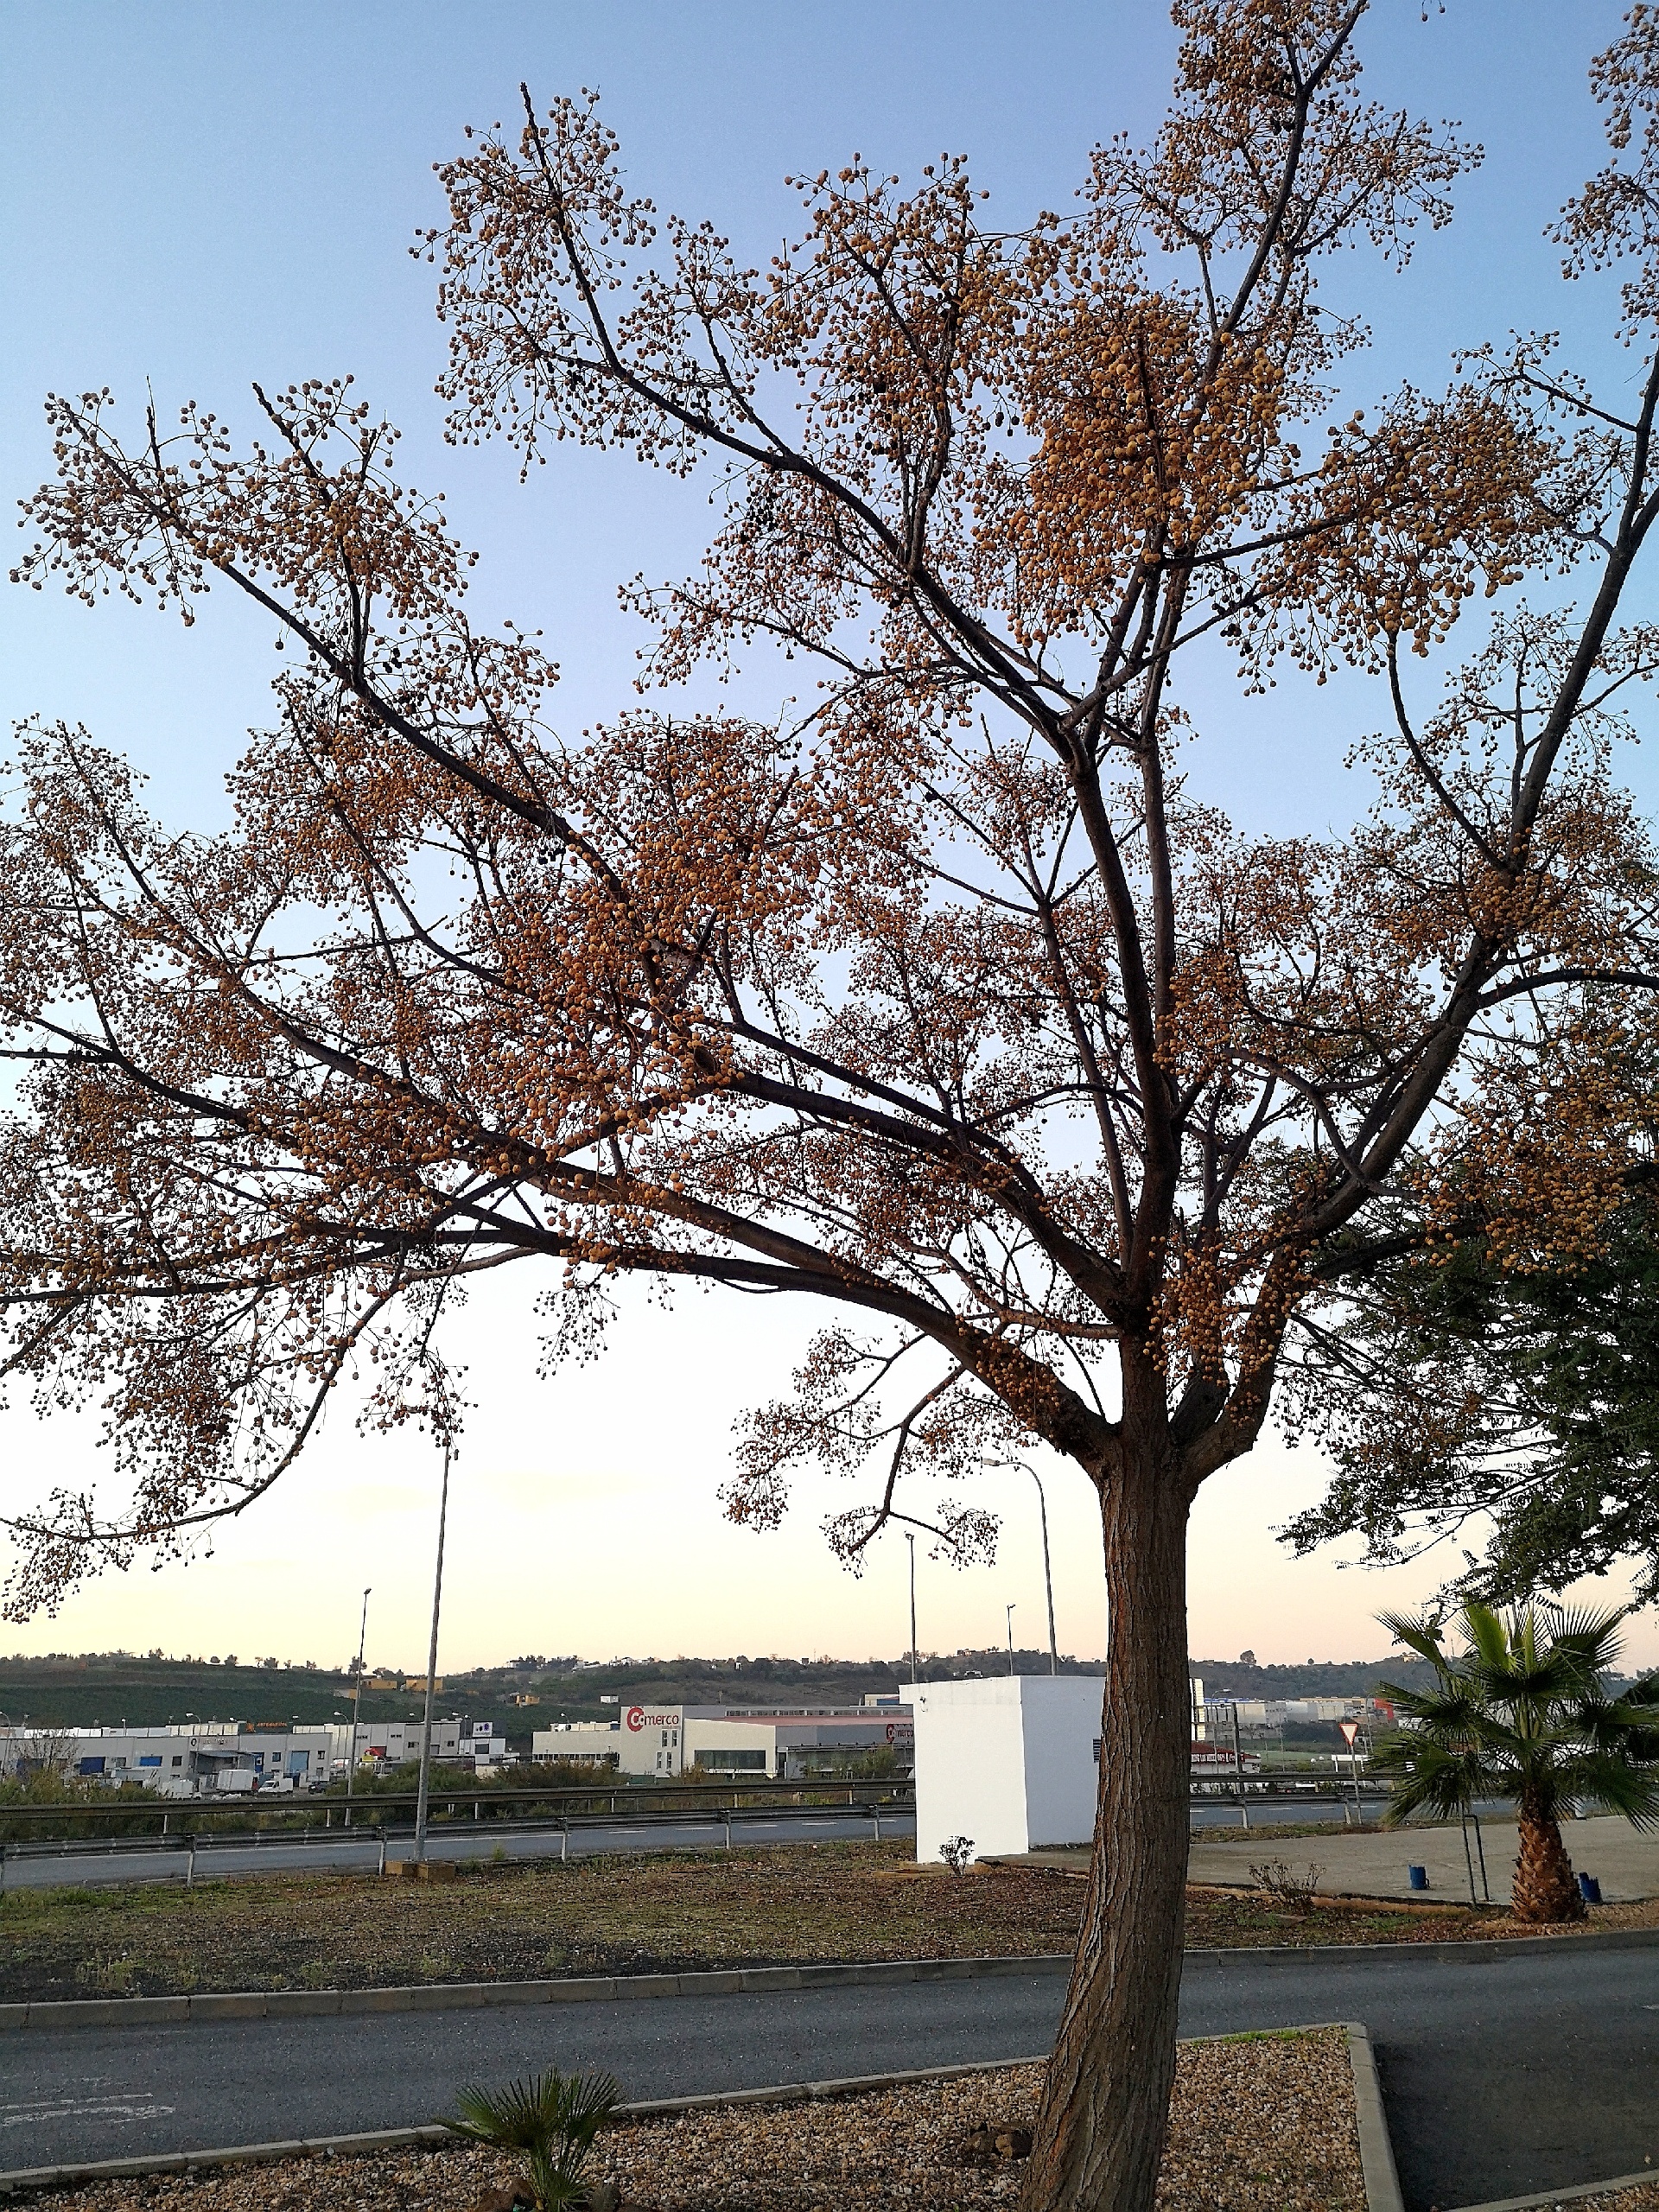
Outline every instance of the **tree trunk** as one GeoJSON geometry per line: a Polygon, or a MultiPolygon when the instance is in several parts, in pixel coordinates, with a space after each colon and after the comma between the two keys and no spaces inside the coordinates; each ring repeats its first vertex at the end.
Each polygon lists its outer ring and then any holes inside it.
{"type": "Polygon", "coordinates": [[[1191,1695],[1186,1666],[1185,1542],[1190,1494],[1166,1437],[1131,1434],[1127,1418],[1116,1461],[1102,1484],[1109,1611],[1102,1762],[1088,1899],[1064,2015],[1049,2067],[1021,2200],[1026,2212],[1151,2212],[1165,2138],[1174,2063],[1189,1829],[1191,1695]]]}
{"type": "Polygon", "coordinates": [[[1555,1818],[1523,1793],[1517,1808],[1518,1858],[1512,1888],[1512,1909],[1516,1918],[1529,1923],[1550,1923],[1584,1918],[1586,1908],[1555,1818]]]}

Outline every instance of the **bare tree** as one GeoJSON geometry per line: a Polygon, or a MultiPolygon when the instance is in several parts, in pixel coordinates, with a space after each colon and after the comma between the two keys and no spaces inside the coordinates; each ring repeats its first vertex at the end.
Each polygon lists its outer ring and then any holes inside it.
{"type": "Polygon", "coordinates": [[[849,1558],[896,1516],[971,1549],[993,1532],[952,1480],[1036,1437],[1075,1463],[1100,1499],[1109,1603],[1100,1810],[1084,1923],[1027,2184],[1033,2206],[1150,2207],[1172,2081],[1187,1830],[1186,1518],[1202,1482],[1251,1448],[1285,1357],[1318,1361],[1320,1319],[1366,1268],[1479,1231],[1527,1259],[1584,1249],[1619,1195],[1638,1118],[1617,1041],[1647,1016],[1655,860],[1608,764],[1625,688],[1652,669],[1655,639],[1618,613],[1655,517],[1655,29],[1645,8],[1597,68],[1616,156],[1562,222],[1574,271],[1626,255],[1636,397],[1605,408],[1543,340],[1476,355],[1439,399],[1408,390],[1332,423],[1332,378],[1363,338],[1316,289],[1321,262],[1356,241],[1399,262],[1468,157],[1449,136],[1363,102],[1352,39],[1362,0],[1182,0],[1175,101],[1153,148],[1097,149],[1077,213],[1000,234],[957,162],[927,170],[911,194],[862,163],[804,182],[807,235],[761,273],[740,267],[719,236],[631,200],[592,102],[563,102],[443,168],[452,219],[435,234],[456,437],[508,436],[527,462],[574,436],[681,472],[720,467],[725,520],[694,578],[633,596],[654,627],[657,685],[766,645],[817,671],[812,703],[767,723],[645,705],[569,743],[544,718],[554,672],[529,633],[476,628],[442,511],[394,480],[391,433],[337,381],[258,397],[267,426],[245,451],[199,409],[124,446],[103,393],[51,404],[58,461],[21,575],[195,607],[210,582],[251,596],[290,650],[276,721],[239,764],[223,836],[170,836],[143,813],[130,771],[77,730],[26,731],[4,855],[0,1002],[23,1081],[0,1202],[14,1363],[48,1404],[101,1396],[135,1497],[119,1514],[74,1493],[11,1517],[28,1548],[13,1606],[47,1605],[86,1568],[245,1508],[289,1465],[342,1376],[366,1373],[373,1414],[455,1426],[434,1325],[473,1274],[552,1266],[565,1351],[587,1347],[620,1272],[832,1302],[793,1393],[757,1410],[729,1493],[737,1518],[773,1522],[798,1463],[880,1470],[880,1488],[831,1529],[849,1558]],[[1344,838],[1244,836],[1187,788],[1205,750],[1177,675],[1206,640],[1260,690],[1277,666],[1364,669],[1388,704],[1373,810],[1344,838]],[[1503,603],[1471,664],[1426,707],[1410,660],[1441,644],[1473,594],[1581,575],[1582,605],[1503,603]],[[909,1502],[929,1470],[944,1479],[938,1509],[909,1502]]]}

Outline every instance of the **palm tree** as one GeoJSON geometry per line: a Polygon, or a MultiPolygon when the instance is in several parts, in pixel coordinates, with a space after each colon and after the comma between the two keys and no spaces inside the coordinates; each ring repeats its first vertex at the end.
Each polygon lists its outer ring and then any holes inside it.
{"type": "Polygon", "coordinates": [[[601,2130],[614,2118],[620,2102],[620,2088],[609,2074],[564,2076],[553,2069],[548,2074],[512,2082],[505,2090],[490,2091],[476,2086],[465,2088],[456,2097],[461,2117],[444,2123],[453,2133],[482,2143],[524,2152],[526,2164],[518,2189],[540,2212],[569,2212],[588,2202],[587,2169],[593,2142],[601,2130]]]}
{"type": "Polygon", "coordinates": [[[1388,1747],[1396,1777],[1383,1822],[1395,1827],[1422,1808],[1444,1818],[1463,1815],[1483,1796],[1512,1800],[1517,1808],[1518,1853],[1511,1907],[1521,1921],[1548,1923],[1583,1917],[1585,1908],[1560,1832],[1560,1808],[1578,1802],[1624,1815],[1639,1827],[1659,1827],[1659,1678],[1643,1680],[1611,1699],[1602,1680],[1622,1648],[1618,1629],[1629,1606],[1593,1612],[1529,1602],[1505,1615],[1471,1599],[1459,1617],[1465,1648],[1455,1655],[1445,1649],[1442,1626],[1430,1618],[1385,1614],[1377,1618],[1400,1643],[1427,1660],[1435,1670],[1436,1688],[1425,1694],[1381,1685],[1409,1725],[1388,1747]]]}

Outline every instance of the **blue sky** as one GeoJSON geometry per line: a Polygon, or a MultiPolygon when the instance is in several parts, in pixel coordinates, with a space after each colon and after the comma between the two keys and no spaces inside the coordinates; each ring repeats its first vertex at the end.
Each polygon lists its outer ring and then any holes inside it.
{"type": "MultiPolygon", "coordinates": [[[[1096,138],[1156,124],[1174,44],[1157,0],[1054,4],[619,5],[217,4],[0,3],[3,354],[0,358],[0,486],[21,497],[48,471],[41,395],[109,385],[126,422],[139,420],[147,381],[164,417],[191,396],[246,427],[250,385],[351,371],[364,397],[402,425],[405,475],[447,493],[455,526],[483,551],[478,601],[543,629],[564,673],[554,713],[571,728],[626,702],[639,635],[614,592],[636,570],[666,576],[694,560],[710,518],[703,487],[569,448],[523,488],[504,449],[454,452],[442,443],[432,272],[406,248],[442,210],[430,164],[460,149],[462,127],[514,116],[522,78],[543,105],[558,92],[598,87],[636,188],[766,255],[798,219],[784,175],[836,165],[855,149],[904,175],[946,149],[966,152],[1007,226],[1070,198],[1096,138]]],[[[827,1560],[815,1523],[836,1497],[808,1498],[785,1535],[762,1541],[725,1528],[715,1501],[734,1415],[802,1343],[810,1319],[688,1299],[675,1319],[634,1312],[600,1368],[549,1386],[534,1380],[536,1325],[516,1299],[481,1298],[465,1328],[480,1409],[457,1483],[461,1526],[451,1577],[452,1662],[525,1650],[892,1652],[904,1642],[901,1546],[854,1586],[827,1560]]],[[[1562,288],[1544,223],[1602,156],[1584,64],[1621,17],[1605,0],[1451,0],[1446,11],[1382,0],[1364,35],[1373,96],[1460,123],[1489,152],[1403,280],[1358,253],[1331,267],[1332,298],[1370,318],[1377,344],[1349,373],[1366,402],[1401,377],[1443,385],[1454,348],[1521,327],[1569,327],[1615,391],[1631,365],[1606,344],[1599,288],[1562,288]]],[[[197,1566],[105,1582],[54,1623],[10,1632],[20,1649],[143,1644],[334,1659],[346,1649],[361,1582],[378,1580],[381,1657],[416,1662],[435,1472],[410,1441],[360,1443],[340,1417],[285,1491],[197,1566]]],[[[217,819],[220,775],[264,710],[270,635],[219,594],[191,633],[151,611],[0,592],[0,711],[76,720],[143,766],[156,808],[175,823],[217,819]]],[[[1282,1558],[1269,1529],[1319,1484],[1316,1464],[1268,1444],[1206,1493],[1194,1528],[1192,1649],[1292,1659],[1380,1649],[1369,1615],[1431,1586],[1432,1574],[1365,1577],[1282,1558]]],[[[1251,826],[1318,829],[1350,821],[1363,800],[1342,763],[1351,741],[1379,719],[1360,683],[1237,704],[1218,692],[1200,701],[1224,740],[1196,758],[1198,786],[1251,826]]],[[[1009,1541],[997,1568],[928,1576],[922,1641],[942,1650],[999,1638],[1007,1601],[1033,1642],[1042,1601],[1033,1511],[1011,1491],[1009,1541]]],[[[1100,1649],[1099,1543],[1082,1480],[1058,1470],[1051,1484],[1063,1645],[1100,1649]]],[[[90,1462],[86,1430],[13,1409],[0,1428],[8,1494],[33,1493],[90,1462]]]]}

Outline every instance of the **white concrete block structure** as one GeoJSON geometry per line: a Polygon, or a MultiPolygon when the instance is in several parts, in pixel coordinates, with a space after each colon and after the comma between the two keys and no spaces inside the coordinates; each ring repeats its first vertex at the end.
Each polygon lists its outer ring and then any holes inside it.
{"type": "Polygon", "coordinates": [[[918,1862],[937,1864],[942,1843],[957,1834],[971,1839],[977,1857],[1090,1842],[1094,1829],[1103,1694],[1103,1675],[1016,1675],[919,1684],[912,1692],[914,1731],[918,1862]]]}

